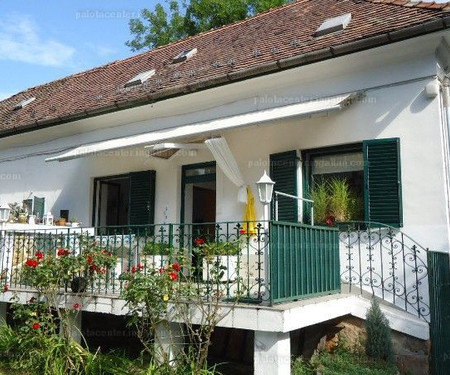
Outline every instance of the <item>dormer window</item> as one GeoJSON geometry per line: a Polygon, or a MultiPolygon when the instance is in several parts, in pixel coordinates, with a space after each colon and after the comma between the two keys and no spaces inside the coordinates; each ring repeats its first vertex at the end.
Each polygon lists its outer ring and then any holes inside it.
{"type": "Polygon", "coordinates": [[[185,61],[191,58],[196,55],[198,51],[197,48],[193,48],[193,49],[186,50],[178,54],[172,61],[173,64],[185,61]]]}
{"type": "Polygon", "coordinates": [[[140,85],[147,81],[150,78],[156,73],[155,69],[151,69],[153,70],[146,71],[139,74],[134,77],[127,82],[126,82],[124,86],[125,88],[140,85]]]}
{"type": "Polygon", "coordinates": [[[18,103],[18,105],[17,103],[13,109],[14,110],[18,110],[23,108],[27,105],[34,101],[37,98],[33,97],[30,97],[32,98],[25,99],[18,103]]]}
{"type": "Polygon", "coordinates": [[[326,19],[316,31],[315,33],[315,37],[326,35],[334,32],[342,30],[346,28],[350,22],[352,18],[351,13],[348,13],[337,17],[326,19]]]}

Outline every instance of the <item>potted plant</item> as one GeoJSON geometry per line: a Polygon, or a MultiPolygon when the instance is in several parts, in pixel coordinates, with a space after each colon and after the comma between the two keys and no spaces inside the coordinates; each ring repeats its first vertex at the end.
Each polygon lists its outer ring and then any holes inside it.
{"type": "Polygon", "coordinates": [[[76,217],[72,217],[70,220],[70,226],[73,227],[78,227],[80,226],[80,222],[78,221],[76,217]]]}
{"type": "Polygon", "coordinates": [[[151,268],[156,269],[163,268],[168,265],[170,261],[175,261],[175,248],[168,244],[164,243],[152,242],[147,242],[142,251],[146,265],[151,268]]]}
{"type": "Polygon", "coordinates": [[[328,181],[322,181],[316,182],[311,194],[311,198],[314,202],[314,218],[316,223],[334,226],[336,222],[340,223],[352,220],[357,220],[362,217],[363,203],[362,198],[358,197],[352,190],[346,178],[334,178],[328,181]]]}
{"type": "Polygon", "coordinates": [[[28,212],[24,205],[20,205],[19,203],[15,202],[14,203],[10,203],[8,204],[10,208],[10,221],[17,223],[21,223],[23,224],[27,223],[27,220],[28,212]]]}
{"type": "Polygon", "coordinates": [[[57,226],[66,226],[66,218],[58,218],[58,219],[54,221],[54,224],[57,226]]]}
{"type": "Polygon", "coordinates": [[[203,268],[203,281],[222,282],[231,281],[236,278],[239,265],[240,243],[239,241],[225,241],[223,242],[214,242],[210,243],[204,242],[198,245],[198,250],[203,260],[202,264],[203,268]]]}

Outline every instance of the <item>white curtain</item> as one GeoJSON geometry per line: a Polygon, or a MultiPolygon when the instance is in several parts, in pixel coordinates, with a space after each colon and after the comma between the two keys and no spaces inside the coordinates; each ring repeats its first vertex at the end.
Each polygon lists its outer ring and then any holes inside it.
{"type": "Polygon", "coordinates": [[[236,161],[227,143],[225,138],[221,137],[207,140],[204,142],[213,155],[215,159],[217,164],[223,172],[235,185],[239,187],[238,197],[238,201],[243,203],[247,203],[247,192],[245,183],[236,161]]]}

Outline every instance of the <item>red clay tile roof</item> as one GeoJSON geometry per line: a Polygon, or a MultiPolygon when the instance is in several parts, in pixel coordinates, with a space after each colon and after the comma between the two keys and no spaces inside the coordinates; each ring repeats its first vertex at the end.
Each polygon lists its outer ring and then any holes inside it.
{"type": "Polygon", "coordinates": [[[119,61],[29,89],[0,102],[0,138],[19,132],[34,130],[128,107],[140,105],[242,79],[257,75],[321,60],[447,28],[450,23],[450,3],[441,4],[395,0],[299,0],[293,3],[261,14],[249,19],[211,31],[119,61]],[[314,33],[325,19],[342,15],[351,12],[352,20],[345,30],[321,37],[315,38],[314,33]],[[123,84],[139,73],[156,68],[156,74],[143,85],[127,89],[123,88],[123,84]],[[183,63],[171,64],[171,60],[180,52],[194,47],[198,49],[197,55],[183,63]],[[30,97],[37,97],[34,101],[22,109],[12,110],[19,102],[30,97]]]}

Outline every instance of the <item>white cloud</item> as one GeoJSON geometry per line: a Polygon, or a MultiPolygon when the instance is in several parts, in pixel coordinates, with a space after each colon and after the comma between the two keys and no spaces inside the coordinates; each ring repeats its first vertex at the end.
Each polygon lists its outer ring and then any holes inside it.
{"type": "Polygon", "coordinates": [[[62,66],[71,63],[73,57],[75,52],[74,48],[54,40],[48,39],[44,39],[39,33],[39,28],[31,16],[21,15],[10,15],[0,20],[0,59],[16,61],[45,66],[62,66]]]}

